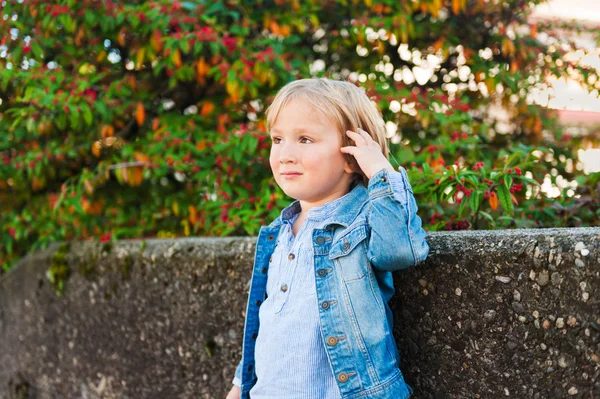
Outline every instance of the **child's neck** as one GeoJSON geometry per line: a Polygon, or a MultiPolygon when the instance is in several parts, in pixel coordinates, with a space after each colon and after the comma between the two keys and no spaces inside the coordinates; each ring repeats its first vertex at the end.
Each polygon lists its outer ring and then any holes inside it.
{"type": "Polygon", "coordinates": [[[294,237],[296,237],[298,232],[299,232],[303,224],[303,223],[307,216],[307,212],[305,212],[301,211],[296,218],[292,226],[292,232],[294,237]]]}

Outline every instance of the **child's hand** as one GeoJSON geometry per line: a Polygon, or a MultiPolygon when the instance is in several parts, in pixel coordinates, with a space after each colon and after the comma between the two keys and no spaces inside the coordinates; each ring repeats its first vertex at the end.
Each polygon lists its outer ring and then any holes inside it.
{"type": "Polygon", "coordinates": [[[229,393],[227,394],[226,399],[240,399],[241,393],[241,391],[239,387],[235,385],[233,385],[233,386],[229,393]]]}
{"type": "Polygon", "coordinates": [[[346,134],[355,142],[356,146],[341,147],[340,149],[343,153],[347,153],[354,156],[361,169],[368,179],[369,179],[376,173],[385,168],[390,171],[394,171],[394,169],[390,163],[385,157],[378,143],[374,141],[370,135],[365,131],[359,128],[358,132],[346,131],[346,134]]]}

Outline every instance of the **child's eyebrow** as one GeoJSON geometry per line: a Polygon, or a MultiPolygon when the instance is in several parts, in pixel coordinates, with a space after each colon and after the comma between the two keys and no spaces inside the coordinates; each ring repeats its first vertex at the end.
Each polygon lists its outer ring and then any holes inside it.
{"type": "MultiPolygon", "coordinates": [[[[309,133],[313,134],[314,132],[314,131],[306,129],[307,128],[295,128],[291,131],[296,134],[301,133],[309,133]]],[[[277,129],[271,129],[271,132],[274,133],[279,133],[281,132],[277,129]]]]}

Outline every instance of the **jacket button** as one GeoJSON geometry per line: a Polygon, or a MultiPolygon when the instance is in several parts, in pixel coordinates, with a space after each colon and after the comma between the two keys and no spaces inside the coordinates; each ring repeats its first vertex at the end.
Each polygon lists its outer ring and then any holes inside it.
{"type": "Polygon", "coordinates": [[[325,241],[325,238],[321,236],[320,236],[316,238],[316,242],[318,245],[322,245],[325,241]]]}
{"type": "Polygon", "coordinates": [[[336,337],[332,336],[330,336],[327,340],[327,344],[330,346],[335,346],[337,344],[338,340],[336,337]]]}
{"type": "Polygon", "coordinates": [[[327,274],[328,273],[327,270],[323,269],[319,269],[317,273],[319,277],[325,277],[327,274]]]}
{"type": "Polygon", "coordinates": [[[348,381],[348,374],[343,372],[338,375],[338,381],[341,381],[339,382],[344,383],[348,381]]]}
{"type": "Polygon", "coordinates": [[[268,236],[268,240],[273,240],[274,238],[274,236],[268,236]]]}
{"type": "Polygon", "coordinates": [[[346,244],[345,242],[342,248],[343,251],[346,252],[348,251],[350,247],[350,243],[346,242],[346,244]]]}
{"type": "Polygon", "coordinates": [[[281,286],[281,291],[286,292],[288,289],[287,284],[286,286],[285,284],[281,286]]]}
{"type": "Polygon", "coordinates": [[[381,181],[385,183],[387,180],[387,179],[384,175],[381,179],[381,181]]]}
{"type": "Polygon", "coordinates": [[[252,335],[252,339],[255,340],[257,339],[257,333],[253,333],[252,335]]]}
{"type": "Polygon", "coordinates": [[[257,300],[256,302],[256,306],[260,306],[262,302],[260,301],[262,300],[257,300]]]}
{"type": "Polygon", "coordinates": [[[327,310],[328,309],[330,305],[328,301],[324,301],[323,303],[322,301],[321,308],[325,310],[327,310]]]}
{"type": "Polygon", "coordinates": [[[262,268],[262,273],[265,274],[267,273],[267,268],[265,267],[262,268]]]}
{"type": "Polygon", "coordinates": [[[296,256],[292,253],[291,252],[288,256],[288,259],[293,260],[295,257],[296,256]]]}
{"type": "Polygon", "coordinates": [[[270,256],[269,261],[270,262],[272,262],[272,256],[270,256]]]}

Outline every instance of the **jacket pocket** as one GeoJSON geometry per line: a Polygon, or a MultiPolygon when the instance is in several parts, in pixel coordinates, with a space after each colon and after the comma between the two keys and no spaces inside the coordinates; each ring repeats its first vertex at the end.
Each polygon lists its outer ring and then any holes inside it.
{"type": "Polygon", "coordinates": [[[342,277],[345,282],[351,281],[364,278],[371,266],[367,256],[367,245],[368,229],[367,225],[360,225],[342,236],[333,244],[329,254],[329,259],[333,260],[338,272],[342,277]]]}

